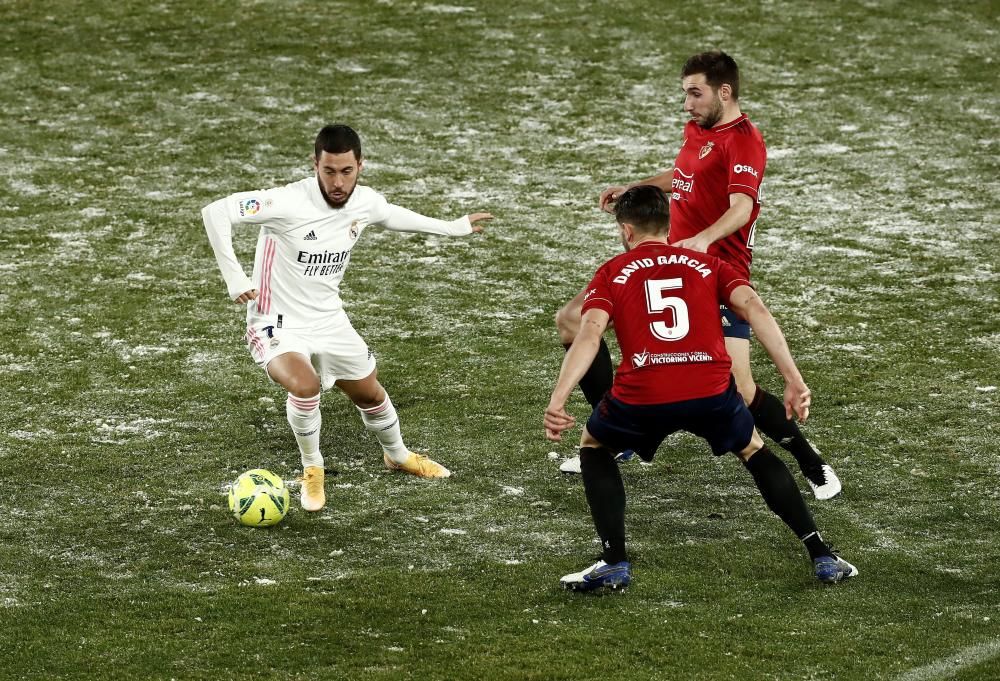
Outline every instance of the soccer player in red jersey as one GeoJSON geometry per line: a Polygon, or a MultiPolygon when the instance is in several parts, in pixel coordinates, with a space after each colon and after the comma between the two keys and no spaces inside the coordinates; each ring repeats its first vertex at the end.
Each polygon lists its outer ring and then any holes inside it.
{"type": "MultiPolygon", "coordinates": [[[[684,140],[673,167],[655,176],[629,185],[610,187],[601,194],[600,205],[605,211],[627,187],[648,183],[661,188],[670,195],[671,224],[669,238],[672,244],[722,258],[749,280],[756,223],[760,207],[761,183],[766,167],[766,150],[762,135],[739,108],[739,71],[736,62],[723,52],[707,52],[691,56],[681,71],[685,110],[691,117],[684,130],[684,140]]],[[[750,366],[750,328],[746,321],[723,304],[720,311],[727,351],[732,359],[737,389],[749,406],[758,428],[793,455],[817,498],[828,499],[839,493],[842,485],[834,472],[807,440],[794,421],[786,418],[780,401],[755,383],[750,366]]],[[[602,343],[595,364],[585,375],[580,385],[591,404],[595,404],[611,384],[611,360],[606,345],[602,343]]],[[[571,344],[578,328],[583,296],[582,292],[557,313],[556,319],[563,345],[571,344]]],[[[562,470],[576,471],[576,461],[565,462],[562,470]]]]}
{"type": "Polygon", "coordinates": [[[649,462],[666,436],[683,429],[707,440],[716,456],[732,451],[741,458],[770,509],[798,536],[809,552],[817,578],[829,584],[858,574],[856,567],[835,555],[823,540],[787,467],[766,447],[755,429],[753,417],[736,388],[718,314],[722,303],[748,322],[785,380],[783,417],[807,420],[811,395],[790,353],[781,330],[743,272],[715,256],[668,244],[670,213],[668,196],[658,187],[643,184],[621,193],[614,208],[625,252],[601,266],[585,291],[581,327],[566,356],[544,417],[547,438],[557,442],[574,421],[564,407],[574,387],[593,362],[605,330],[612,325],[623,356],[611,386],[591,414],[582,435],[580,447],[581,470],[588,504],[603,547],[602,560],[582,571],[562,577],[561,584],[570,589],[623,588],[632,580],[625,547],[625,489],[613,453],[629,448],[649,462]]]}

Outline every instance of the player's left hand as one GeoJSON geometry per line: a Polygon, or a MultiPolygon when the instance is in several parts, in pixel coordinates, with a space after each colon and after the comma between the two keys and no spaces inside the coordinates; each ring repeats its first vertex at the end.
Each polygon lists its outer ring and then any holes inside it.
{"type": "Polygon", "coordinates": [[[494,216],[492,214],[483,212],[468,214],[468,218],[472,226],[472,232],[483,232],[483,226],[475,224],[478,222],[492,220],[494,216]]]}
{"type": "Polygon", "coordinates": [[[676,247],[683,248],[699,252],[706,253],[712,242],[704,239],[700,234],[669,244],[676,247]]]}
{"type": "Polygon", "coordinates": [[[575,425],[575,419],[565,411],[565,406],[549,402],[550,403],[545,412],[544,419],[546,438],[551,441],[557,442],[561,441],[561,433],[575,425]]]}
{"type": "Polygon", "coordinates": [[[804,382],[799,382],[794,384],[786,384],[784,394],[784,403],[786,415],[786,419],[791,420],[793,415],[797,416],[800,423],[805,423],[808,417],[811,404],[811,391],[804,382]]]}

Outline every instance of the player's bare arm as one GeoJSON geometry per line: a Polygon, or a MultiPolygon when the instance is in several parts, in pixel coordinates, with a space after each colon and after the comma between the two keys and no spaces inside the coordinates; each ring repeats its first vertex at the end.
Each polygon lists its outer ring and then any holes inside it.
{"type": "Polygon", "coordinates": [[[730,208],[714,223],[694,236],[671,244],[672,245],[701,252],[706,252],[711,244],[736,232],[748,222],[752,213],[754,205],[754,200],[751,196],[741,193],[733,193],[729,195],[730,208]]]}
{"type": "Polygon", "coordinates": [[[673,166],[652,177],[641,180],[625,185],[618,185],[607,188],[600,194],[599,205],[600,209],[606,212],[612,212],[611,204],[613,204],[623,192],[632,187],[642,185],[653,185],[658,187],[669,194],[671,190],[673,178],[673,166]]]}
{"type": "Polygon", "coordinates": [[[598,351],[601,337],[608,326],[610,318],[606,311],[591,308],[583,316],[579,333],[565,356],[556,385],[551,396],[549,405],[545,410],[544,421],[547,439],[554,441],[561,441],[561,433],[574,425],[575,419],[565,411],[565,405],[574,388],[593,361],[598,351]]]}
{"type": "Polygon", "coordinates": [[[730,297],[731,308],[750,323],[754,334],[764,347],[785,381],[784,400],[786,418],[790,419],[795,415],[803,423],[807,420],[811,403],[811,393],[795,363],[782,331],[770,312],[757,293],[749,286],[739,286],[732,293],[730,297]]]}

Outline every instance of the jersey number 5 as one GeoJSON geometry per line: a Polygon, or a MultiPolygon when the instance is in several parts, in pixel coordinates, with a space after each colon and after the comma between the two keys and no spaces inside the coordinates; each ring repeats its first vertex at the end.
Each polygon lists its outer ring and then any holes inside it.
{"type": "Polygon", "coordinates": [[[673,324],[669,325],[663,321],[657,321],[650,323],[650,329],[654,336],[665,341],[675,341],[683,338],[689,333],[689,318],[687,305],[682,298],[675,296],[664,296],[665,292],[682,288],[683,283],[681,278],[658,280],[646,280],[646,289],[647,309],[650,314],[662,314],[668,309],[672,312],[673,324]]]}

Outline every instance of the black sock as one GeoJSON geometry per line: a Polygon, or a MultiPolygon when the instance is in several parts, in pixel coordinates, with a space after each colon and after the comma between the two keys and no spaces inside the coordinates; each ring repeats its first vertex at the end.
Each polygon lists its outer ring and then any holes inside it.
{"type": "Polygon", "coordinates": [[[802,539],[803,543],[807,549],[810,555],[810,559],[814,559],[823,556],[833,556],[831,549],[825,542],[818,531],[802,539]]]}
{"type": "Polygon", "coordinates": [[[830,551],[820,536],[813,519],[790,473],[784,463],[765,446],[743,463],[751,475],[767,505],[804,543],[812,558],[822,555],[830,555],[830,551]]]}
{"type": "Polygon", "coordinates": [[[603,547],[602,559],[608,564],[612,564],[627,560],[625,545],[625,492],[618,466],[609,450],[604,448],[581,447],[580,452],[582,477],[586,496],[593,520],[603,547]]]}
{"type": "MultiPolygon", "coordinates": [[[[596,407],[612,385],[614,376],[614,370],[609,349],[606,343],[602,337],[596,357],[579,383],[581,389],[585,397],[592,407],[596,407]]],[[[567,351],[571,344],[565,344],[567,351]]]]}
{"type": "Polygon", "coordinates": [[[777,397],[756,386],[756,392],[749,406],[750,411],[754,418],[757,428],[782,447],[791,453],[803,470],[810,469],[815,470],[826,463],[804,437],[795,421],[786,418],[784,405],[777,397]]]}

